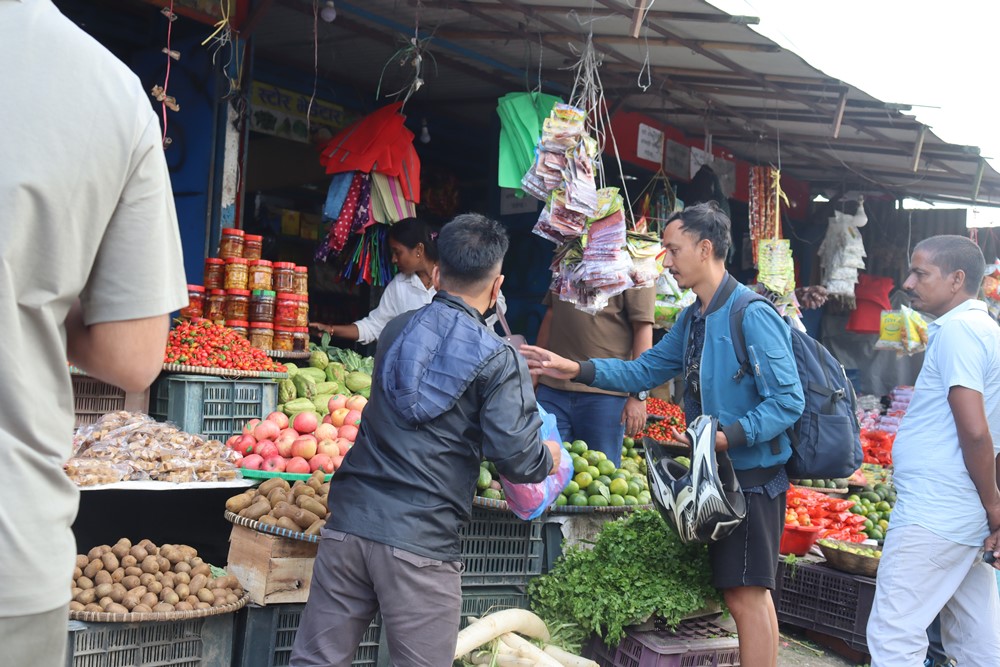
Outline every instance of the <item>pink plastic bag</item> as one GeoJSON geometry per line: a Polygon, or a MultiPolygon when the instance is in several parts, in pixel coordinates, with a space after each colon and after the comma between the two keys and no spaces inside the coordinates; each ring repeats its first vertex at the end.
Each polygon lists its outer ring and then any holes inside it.
{"type": "MultiPolygon", "coordinates": [[[[519,484],[511,482],[501,475],[500,479],[509,509],[522,520],[530,520],[536,518],[552,505],[569,482],[573,475],[572,457],[563,450],[557,471],[538,483],[519,484]]],[[[537,406],[543,422],[541,432],[541,440],[549,440],[559,443],[563,442],[558,430],[555,416],[548,413],[539,405],[537,406]]]]}

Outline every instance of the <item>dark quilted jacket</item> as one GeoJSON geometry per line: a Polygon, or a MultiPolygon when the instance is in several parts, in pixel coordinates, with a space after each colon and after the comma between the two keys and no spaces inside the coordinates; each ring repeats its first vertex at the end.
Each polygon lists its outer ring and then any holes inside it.
{"type": "Polygon", "coordinates": [[[483,317],[460,299],[440,291],[429,306],[401,316],[389,323],[380,335],[371,395],[356,442],[333,479],[329,496],[330,517],[327,527],[447,562],[460,559],[459,526],[468,520],[482,456],[495,463],[500,472],[513,482],[540,482],[552,466],[551,455],[542,444],[539,432],[541,425],[528,372],[523,360],[510,346],[483,325],[483,317]]]}

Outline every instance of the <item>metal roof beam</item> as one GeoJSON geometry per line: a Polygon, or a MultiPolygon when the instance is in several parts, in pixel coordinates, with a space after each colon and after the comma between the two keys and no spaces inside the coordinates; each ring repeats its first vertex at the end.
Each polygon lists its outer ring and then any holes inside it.
{"type": "MultiPolygon", "coordinates": [[[[689,12],[668,10],[648,9],[645,14],[646,19],[655,18],[664,20],[732,24],[741,25],[757,25],[760,21],[759,17],[740,15],[730,15],[726,13],[689,12]]],[[[523,4],[522,7],[539,14],[567,16],[572,10],[582,17],[605,18],[618,15],[617,11],[611,12],[586,6],[556,6],[533,4],[523,4]]],[[[486,3],[473,3],[462,0],[409,0],[409,6],[421,5],[428,8],[439,8],[462,9],[470,5],[481,7],[486,3]]],[[[521,11],[508,7],[496,8],[508,11],[521,11]]]]}
{"type": "MultiPolygon", "coordinates": [[[[435,30],[435,36],[447,39],[478,41],[501,41],[506,42],[523,39],[524,29],[522,24],[520,34],[506,31],[476,30],[441,29],[435,30]]],[[[777,52],[781,50],[778,45],[759,44],[743,42],[713,41],[698,41],[703,47],[721,50],[759,52],[777,52]]],[[[547,43],[563,43],[567,40],[578,41],[582,36],[576,33],[551,31],[530,33],[532,37],[539,37],[547,43]]],[[[607,35],[595,33],[593,39],[595,43],[610,45],[634,45],[638,42],[633,38],[626,36],[607,35]]],[[[657,40],[657,45],[665,45],[680,44],[669,40],[657,40]]]]}

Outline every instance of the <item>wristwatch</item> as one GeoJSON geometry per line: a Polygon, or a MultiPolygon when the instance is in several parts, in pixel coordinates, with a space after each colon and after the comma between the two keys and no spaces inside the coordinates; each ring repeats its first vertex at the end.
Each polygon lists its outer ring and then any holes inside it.
{"type": "Polygon", "coordinates": [[[649,392],[644,390],[637,393],[630,393],[630,397],[634,398],[640,401],[646,401],[649,396],[649,392]]]}

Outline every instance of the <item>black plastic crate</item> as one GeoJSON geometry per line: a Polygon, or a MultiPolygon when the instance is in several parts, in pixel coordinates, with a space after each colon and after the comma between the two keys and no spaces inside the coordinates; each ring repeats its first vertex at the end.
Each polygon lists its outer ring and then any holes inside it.
{"type": "Polygon", "coordinates": [[[209,376],[166,374],[157,380],[152,389],[149,415],[160,421],[168,421],[186,432],[224,441],[234,434],[240,432],[245,424],[252,419],[262,419],[275,410],[277,403],[277,383],[272,379],[259,379],[247,378],[232,380],[209,376]]]}
{"type": "Polygon", "coordinates": [[[501,587],[477,587],[463,588],[462,595],[461,628],[467,626],[471,617],[481,618],[491,613],[507,609],[529,609],[528,597],[524,588],[515,586],[503,586],[501,587]]]}
{"type": "Polygon", "coordinates": [[[641,631],[629,629],[616,649],[607,646],[599,636],[593,636],[584,656],[589,657],[603,667],[740,667],[739,640],[728,631],[709,620],[694,619],[681,622],[675,631],[665,630],[641,631]]]}
{"type": "Polygon", "coordinates": [[[232,661],[233,613],[181,621],[126,623],[69,623],[69,638],[66,663],[67,667],[229,667],[232,661]]]}
{"type": "MultiPolygon", "coordinates": [[[[292,648],[305,604],[280,604],[264,606],[249,605],[241,611],[237,619],[236,639],[232,666],[237,667],[284,667],[289,665],[292,648]]],[[[352,667],[377,667],[379,660],[379,649],[381,634],[381,616],[377,614],[363,637],[352,662],[352,667]]]]}
{"type": "Polygon", "coordinates": [[[822,564],[800,563],[788,565],[781,561],[776,579],[777,585],[773,595],[779,621],[839,638],[856,650],[867,651],[866,629],[874,600],[875,579],[841,572],[822,564]]]}
{"type": "Polygon", "coordinates": [[[509,512],[492,511],[473,506],[471,522],[460,529],[462,558],[465,565],[462,581],[463,588],[470,586],[526,586],[531,577],[542,574],[545,557],[542,522],[538,520],[524,521],[509,512]]]}

